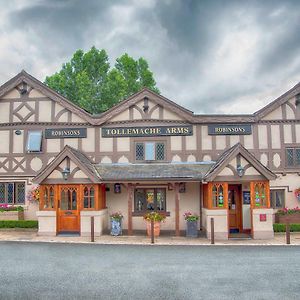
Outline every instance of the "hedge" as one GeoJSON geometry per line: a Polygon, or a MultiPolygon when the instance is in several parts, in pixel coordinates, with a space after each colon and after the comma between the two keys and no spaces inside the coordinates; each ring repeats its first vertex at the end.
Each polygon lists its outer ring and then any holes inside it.
{"type": "Polygon", "coordinates": [[[0,228],[38,228],[38,221],[36,220],[0,220],[0,228]]]}
{"type": "MultiPolygon", "coordinates": [[[[286,230],[286,224],[276,223],[274,223],[273,226],[274,232],[285,232],[286,230]]],[[[300,224],[290,224],[290,231],[293,232],[300,232],[300,224]]]]}

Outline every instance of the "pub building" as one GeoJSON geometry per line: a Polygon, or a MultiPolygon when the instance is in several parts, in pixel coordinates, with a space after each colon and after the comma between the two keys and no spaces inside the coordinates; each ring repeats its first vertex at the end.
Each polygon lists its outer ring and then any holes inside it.
{"type": "Polygon", "coordinates": [[[0,87],[0,204],[23,205],[26,219],[39,219],[38,234],[51,236],[66,232],[76,232],[84,236],[90,235],[91,216],[94,216],[96,237],[102,235],[110,227],[109,214],[119,211],[124,215],[123,228],[126,234],[131,235],[146,229],[143,215],[148,211],[159,211],[167,216],[161,228],[171,235],[180,236],[185,229],[184,212],[191,211],[201,215],[199,228],[209,239],[211,232],[210,219],[214,218],[215,238],[227,239],[236,233],[247,233],[254,239],[273,238],[274,213],[278,208],[300,206],[293,192],[300,184],[300,83],[278,98],[253,114],[215,115],[198,115],[168,99],[145,88],[100,115],[89,114],[27,73],[23,71],[0,87]],[[28,201],[27,193],[37,184],[40,188],[40,200],[38,204],[28,201]]]}

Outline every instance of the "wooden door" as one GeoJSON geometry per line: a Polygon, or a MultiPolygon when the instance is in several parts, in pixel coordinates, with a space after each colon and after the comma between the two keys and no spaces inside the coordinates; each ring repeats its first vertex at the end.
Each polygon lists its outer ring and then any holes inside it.
{"type": "Polygon", "coordinates": [[[233,233],[234,232],[242,232],[242,218],[241,220],[242,214],[241,191],[241,187],[238,185],[229,185],[228,188],[228,202],[229,228],[229,232],[233,233]]]}
{"type": "Polygon", "coordinates": [[[58,202],[58,214],[57,212],[58,220],[58,232],[80,232],[80,220],[79,197],[79,186],[73,185],[59,185],[58,202]]]}

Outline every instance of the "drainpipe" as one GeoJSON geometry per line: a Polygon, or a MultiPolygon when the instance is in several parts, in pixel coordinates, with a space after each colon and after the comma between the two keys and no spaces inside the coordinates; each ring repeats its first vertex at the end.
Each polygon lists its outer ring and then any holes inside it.
{"type": "Polygon", "coordinates": [[[200,230],[202,233],[203,227],[202,213],[203,197],[203,185],[201,181],[199,186],[200,190],[199,196],[200,204],[200,230]]]}

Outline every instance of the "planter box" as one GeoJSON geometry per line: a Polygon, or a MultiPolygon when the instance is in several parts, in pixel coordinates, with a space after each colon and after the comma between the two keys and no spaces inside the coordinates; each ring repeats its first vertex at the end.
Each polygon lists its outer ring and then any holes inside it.
{"type": "Polygon", "coordinates": [[[280,223],[284,224],[288,223],[292,224],[299,223],[300,225],[300,213],[294,213],[296,214],[284,215],[275,215],[275,223],[280,223]]]}
{"type": "Polygon", "coordinates": [[[196,221],[187,221],[186,224],[186,237],[191,237],[195,238],[198,237],[198,222],[196,221]]]}
{"type": "Polygon", "coordinates": [[[24,220],[24,211],[3,211],[5,212],[0,212],[0,220],[24,220]]]}
{"type": "Polygon", "coordinates": [[[117,220],[111,219],[111,235],[113,236],[117,236],[122,235],[122,224],[121,220],[117,220]]]}

